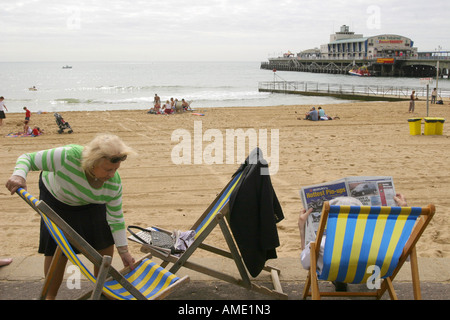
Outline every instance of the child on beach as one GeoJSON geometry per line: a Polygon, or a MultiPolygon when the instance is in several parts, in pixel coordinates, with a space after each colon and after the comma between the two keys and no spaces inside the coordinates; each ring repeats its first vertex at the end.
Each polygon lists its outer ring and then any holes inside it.
{"type": "Polygon", "coordinates": [[[31,115],[31,111],[27,109],[26,105],[24,108],[23,106],[23,110],[25,110],[25,121],[30,121],[31,115]]]}
{"type": "Polygon", "coordinates": [[[28,123],[27,119],[26,121],[25,119],[24,124],[23,131],[24,135],[30,135],[32,130],[29,126],[28,123]]]}
{"type": "Polygon", "coordinates": [[[4,98],[2,95],[0,98],[0,126],[4,125],[3,124],[3,119],[7,118],[6,117],[5,115],[5,111],[9,111],[4,103],[4,98]]]}
{"type": "Polygon", "coordinates": [[[34,137],[41,135],[43,133],[43,129],[42,131],[39,127],[35,126],[32,131],[31,135],[34,137]]]}
{"type": "Polygon", "coordinates": [[[172,112],[172,107],[170,102],[169,101],[168,99],[164,105],[163,104],[165,114],[171,114],[172,112]]]}
{"type": "Polygon", "coordinates": [[[185,101],[184,97],[182,100],[182,105],[183,111],[186,111],[191,110],[190,105],[187,101],[185,101]]]}

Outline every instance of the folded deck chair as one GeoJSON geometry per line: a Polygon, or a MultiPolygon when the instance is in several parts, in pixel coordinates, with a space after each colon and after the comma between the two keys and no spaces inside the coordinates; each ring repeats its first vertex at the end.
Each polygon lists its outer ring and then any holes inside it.
{"type": "Polygon", "coordinates": [[[113,299],[121,300],[142,299],[161,299],[165,297],[180,285],[190,280],[187,276],[180,278],[145,257],[137,262],[134,269],[126,268],[120,272],[115,269],[111,264],[111,256],[102,256],[79,235],[44,202],[37,199],[21,187],[17,192],[32,208],[40,214],[47,228],[58,246],[56,251],[42,291],[41,298],[45,298],[48,287],[52,277],[52,269],[57,265],[62,253],[75,265],[79,267],[84,276],[96,285],[91,297],[92,299],[96,299],[100,298],[102,291],[107,296],[113,299]],[[90,260],[95,265],[99,267],[99,274],[97,279],[91,272],[83,263],[72,248],[72,244],[90,260]]]}
{"type": "Polygon", "coordinates": [[[325,201],[317,234],[316,241],[310,243],[311,255],[311,265],[303,295],[304,300],[309,294],[314,299],[318,299],[322,296],[371,296],[380,299],[387,289],[392,300],[397,299],[392,282],[406,260],[410,257],[414,298],[421,299],[420,287],[417,258],[415,246],[434,214],[435,210],[434,204],[424,208],[416,207],[331,206],[325,201]],[[376,291],[356,292],[319,292],[318,280],[336,281],[346,283],[370,283],[368,289],[377,289],[376,291]],[[317,260],[319,256],[321,241],[325,241],[323,261],[323,266],[320,274],[317,269],[317,260]]]}
{"type": "MultiPolygon", "coordinates": [[[[175,273],[182,267],[184,267],[245,288],[257,292],[268,295],[277,299],[287,299],[287,294],[283,293],[279,278],[280,270],[266,265],[263,267],[263,271],[269,272],[271,277],[273,288],[257,285],[251,281],[249,274],[235,241],[229,226],[230,210],[230,198],[243,179],[244,172],[238,170],[230,181],[200,217],[189,230],[196,230],[195,239],[191,245],[180,255],[170,254],[151,246],[145,244],[141,247],[141,251],[146,252],[151,252],[154,256],[163,260],[162,266],[166,267],[169,263],[173,263],[169,271],[175,273]],[[191,255],[199,248],[210,252],[233,260],[239,273],[240,279],[228,273],[221,272],[192,261],[191,255]],[[229,251],[204,243],[207,237],[217,225],[219,225],[229,251]]],[[[151,228],[171,234],[170,230],[165,230],[156,226],[152,226],[151,228]]]]}

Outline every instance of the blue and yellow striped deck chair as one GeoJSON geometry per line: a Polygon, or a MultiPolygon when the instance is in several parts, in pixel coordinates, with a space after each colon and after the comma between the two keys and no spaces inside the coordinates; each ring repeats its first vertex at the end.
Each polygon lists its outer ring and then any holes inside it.
{"type": "MultiPolygon", "coordinates": [[[[79,267],[82,274],[97,287],[92,296],[99,298],[101,291],[110,298],[120,300],[143,299],[161,299],[165,297],[177,287],[189,279],[188,277],[180,278],[155,263],[146,257],[137,262],[133,270],[127,268],[122,271],[127,273],[123,274],[110,265],[111,257],[105,256],[103,257],[80,236],[49,207],[42,200],[41,202],[21,187],[17,192],[33,209],[39,213],[51,235],[58,246],[58,252],[62,252],[72,264],[79,267]],[[79,256],[73,251],[72,244],[89,259],[92,263],[100,268],[101,271],[97,279],[81,260],[79,256]],[[105,279],[108,274],[113,279],[105,279]],[[100,281],[100,274],[103,274],[100,281]]],[[[48,285],[47,282],[44,286],[44,291],[41,298],[45,298],[45,289],[48,285]]],[[[58,255],[56,252],[54,258],[58,259],[58,255]]]]}
{"type": "MultiPolygon", "coordinates": [[[[251,280],[242,259],[226,220],[229,214],[229,204],[230,196],[242,177],[242,171],[236,174],[204,212],[189,230],[196,230],[195,240],[181,256],[177,256],[170,254],[164,254],[160,251],[150,246],[143,245],[141,251],[146,252],[150,252],[164,261],[161,265],[165,267],[170,263],[174,263],[169,271],[176,273],[182,266],[190,269],[239,286],[258,292],[269,295],[278,299],[287,299],[287,295],[282,292],[281,285],[278,277],[281,270],[269,266],[265,266],[264,270],[270,272],[274,288],[272,289],[254,284],[251,280]],[[239,279],[227,273],[221,272],[192,261],[189,259],[198,248],[217,254],[223,257],[233,259],[235,263],[241,278],[239,279]],[[219,225],[228,247],[229,251],[205,243],[204,241],[207,237],[217,225],[219,225]]],[[[165,230],[156,226],[152,226],[152,228],[171,234],[170,230],[165,230]]]]}
{"type": "Polygon", "coordinates": [[[380,299],[387,289],[391,299],[397,299],[392,282],[408,257],[410,257],[414,298],[421,299],[417,259],[415,246],[434,214],[435,210],[434,204],[424,208],[418,207],[338,206],[330,206],[327,201],[323,208],[318,230],[316,241],[311,242],[311,266],[303,294],[303,299],[310,295],[314,299],[318,299],[322,296],[372,296],[380,299]],[[376,292],[319,292],[318,280],[334,281],[348,283],[368,284],[368,289],[377,288],[376,292]],[[319,275],[317,269],[317,260],[319,253],[321,241],[325,241],[323,261],[323,267],[319,275]],[[326,238],[324,236],[326,227],[326,238]]]}

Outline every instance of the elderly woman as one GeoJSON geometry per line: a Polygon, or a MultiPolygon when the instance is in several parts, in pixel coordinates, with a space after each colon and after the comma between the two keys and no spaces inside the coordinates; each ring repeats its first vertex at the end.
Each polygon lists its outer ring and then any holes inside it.
{"type": "MultiPolygon", "coordinates": [[[[96,137],[87,146],[71,145],[21,155],[18,159],[13,173],[5,185],[12,195],[20,187],[27,189],[26,178],[29,171],[41,171],[39,182],[40,198],[56,212],[102,255],[113,255],[115,245],[125,266],[132,266],[134,259],[128,251],[125,225],[122,208],[122,188],[121,179],[117,171],[122,163],[133,150],[124,144],[120,138],[114,135],[104,134],[96,137]]],[[[42,222],[38,252],[45,254],[44,270],[47,275],[57,245],[42,222]]],[[[60,279],[49,291],[48,298],[55,298],[64,275],[65,263],[56,273],[60,279]]],[[[94,270],[95,275],[99,270],[94,270]]]]}

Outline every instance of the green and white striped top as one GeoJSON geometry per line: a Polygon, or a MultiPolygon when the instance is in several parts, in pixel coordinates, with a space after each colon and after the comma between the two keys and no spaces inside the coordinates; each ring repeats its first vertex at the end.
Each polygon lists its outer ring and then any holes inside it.
{"type": "Polygon", "coordinates": [[[106,204],[106,215],[107,221],[111,229],[116,246],[123,246],[127,244],[125,225],[122,208],[122,188],[121,179],[117,171],[114,177],[105,182],[101,188],[97,189],[90,186],[85,173],[81,166],[82,151],[84,147],[77,145],[67,145],[67,146],[25,154],[21,155],[17,160],[13,175],[17,175],[26,178],[29,171],[42,171],[42,179],[44,184],[56,199],[68,205],[77,206],[89,204],[93,203],[98,204],[106,204]]]}

